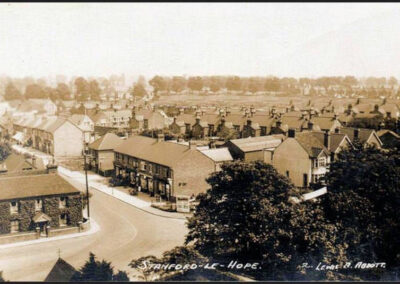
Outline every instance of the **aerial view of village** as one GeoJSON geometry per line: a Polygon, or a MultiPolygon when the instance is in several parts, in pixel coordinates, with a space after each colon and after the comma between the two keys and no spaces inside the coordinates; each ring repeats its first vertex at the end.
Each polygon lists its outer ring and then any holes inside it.
{"type": "Polygon", "coordinates": [[[269,281],[400,281],[400,38],[400,4],[392,4],[210,3],[62,3],[9,3],[0,5],[0,231],[0,281],[269,281]]]}

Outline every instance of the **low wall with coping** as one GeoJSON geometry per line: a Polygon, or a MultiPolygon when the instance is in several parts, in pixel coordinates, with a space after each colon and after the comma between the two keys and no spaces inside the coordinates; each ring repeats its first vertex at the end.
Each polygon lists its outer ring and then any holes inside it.
{"type": "Polygon", "coordinates": [[[8,244],[18,242],[34,240],[38,238],[39,237],[37,233],[35,232],[28,232],[24,233],[21,233],[9,234],[1,236],[0,237],[0,245],[4,244],[8,244]]]}
{"type": "Polygon", "coordinates": [[[62,235],[69,234],[79,233],[80,231],[79,227],[67,227],[63,228],[51,229],[49,231],[48,237],[53,237],[62,235]]]}

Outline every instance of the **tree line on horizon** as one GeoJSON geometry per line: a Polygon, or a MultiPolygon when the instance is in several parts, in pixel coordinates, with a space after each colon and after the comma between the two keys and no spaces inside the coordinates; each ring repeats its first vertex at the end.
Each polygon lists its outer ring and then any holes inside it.
{"type": "MultiPolygon", "coordinates": [[[[174,76],[170,77],[157,75],[146,81],[145,76],[140,76],[136,82],[125,91],[133,97],[141,98],[148,94],[148,86],[151,86],[155,95],[162,93],[179,93],[183,91],[200,92],[205,90],[213,92],[225,91],[234,92],[248,92],[252,93],[263,92],[279,92],[291,95],[298,95],[304,87],[308,87],[310,95],[318,94],[320,88],[324,88],[327,95],[356,93],[358,95],[363,95],[369,97],[385,96],[391,93],[387,89],[398,85],[398,80],[392,76],[388,78],[380,77],[357,78],[353,76],[339,76],[311,78],[304,77],[300,78],[286,77],[281,78],[272,76],[262,77],[218,76],[174,76]],[[355,91],[354,86],[363,86],[355,91]]],[[[42,78],[35,80],[29,77],[21,79],[13,78],[0,78],[0,85],[2,86],[5,100],[26,99],[72,100],[72,93],[77,101],[100,100],[102,96],[117,98],[117,86],[124,86],[125,80],[116,76],[109,78],[88,78],[80,77],[72,78],[69,83],[65,79],[54,87],[47,84],[46,80],[42,78]]]]}

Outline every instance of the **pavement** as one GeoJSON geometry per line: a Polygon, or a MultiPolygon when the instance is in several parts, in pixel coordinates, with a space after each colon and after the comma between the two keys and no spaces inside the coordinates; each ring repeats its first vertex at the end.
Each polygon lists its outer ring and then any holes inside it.
{"type": "MultiPolygon", "coordinates": [[[[122,270],[127,272],[131,280],[139,280],[135,277],[135,273],[128,265],[131,260],[148,255],[161,256],[163,252],[184,244],[184,238],[188,231],[184,220],[180,219],[165,218],[151,214],[98,190],[91,190],[92,196],[90,200],[90,217],[95,219],[101,229],[94,234],[72,238],[62,239],[55,241],[39,243],[1,249],[0,254],[0,269],[3,273],[4,279],[12,281],[43,281],[58,259],[59,253],[62,258],[78,270],[88,259],[89,253],[93,252],[99,260],[104,259],[111,262],[115,271],[122,270]]],[[[85,187],[79,182],[73,178],[63,177],[77,188],[84,191],[85,187]]]]}
{"type": "Polygon", "coordinates": [[[99,231],[100,229],[99,225],[97,224],[93,218],[91,218],[90,223],[90,229],[86,231],[80,233],[76,233],[57,236],[54,237],[42,238],[34,240],[24,241],[7,244],[0,245],[0,250],[8,248],[24,246],[29,245],[41,243],[54,241],[66,239],[71,238],[76,238],[93,234],[99,231]]]}
{"type": "MultiPolygon", "coordinates": [[[[179,219],[185,220],[192,214],[188,214],[177,212],[170,212],[151,207],[151,202],[149,196],[140,198],[136,196],[133,196],[126,192],[126,189],[119,187],[112,187],[108,186],[108,178],[105,178],[94,173],[88,172],[88,181],[90,189],[94,189],[102,192],[109,195],[148,213],[157,216],[166,218],[179,219]]],[[[65,168],[61,166],[58,166],[58,172],[62,175],[71,178],[84,185],[86,185],[86,181],[84,173],[77,171],[72,171],[65,168]]]]}

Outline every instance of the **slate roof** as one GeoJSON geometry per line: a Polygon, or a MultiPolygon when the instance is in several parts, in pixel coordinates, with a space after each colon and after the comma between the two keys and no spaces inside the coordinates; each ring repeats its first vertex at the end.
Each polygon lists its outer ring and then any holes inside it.
{"type": "Polygon", "coordinates": [[[192,114],[181,114],[176,117],[176,122],[182,123],[183,122],[184,124],[188,124],[192,125],[195,124],[196,120],[196,116],[192,114]]]}
{"type": "Polygon", "coordinates": [[[76,269],[71,265],[61,258],[59,258],[47,276],[44,281],[47,282],[70,282],[72,277],[76,271],[76,269]]]}
{"type": "MultiPolygon", "coordinates": [[[[375,131],[371,129],[361,128],[359,130],[358,138],[361,143],[365,143],[368,140],[370,136],[374,134],[375,131]]],[[[354,140],[354,130],[357,128],[346,127],[342,127],[340,130],[340,132],[345,133],[353,143],[354,140]]]]}
{"type": "MultiPolygon", "coordinates": [[[[328,145],[328,150],[335,152],[338,148],[344,139],[349,139],[350,144],[351,143],[350,139],[343,133],[330,133],[330,145],[328,145]]],[[[324,144],[324,137],[325,133],[321,131],[312,131],[313,135],[323,144],[324,144]]]]}
{"type": "Polygon", "coordinates": [[[284,135],[268,135],[270,136],[248,137],[249,138],[234,139],[230,140],[230,142],[240,149],[243,152],[247,152],[260,151],[264,149],[270,148],[274,148],[280,145],[280,144],[284,139],[284,135]]]}
{"type": "Polygon", "coordinates": [[[399,135],[396,133],[390,130],[386,129],[381,129],[383,130],[379,130],[377,133],[378,137],[380,137],[387,134],[393,135],[395,138],[400,139],[400,135],[399,135]]]}
{"type": "Polygon", "coordinates": [[[45,174],[41,175],[25,175],[9,177],[9,176],[0,177],[0,200],[6,200],[22,198],[43,196],[52,195],[64,194],[79,193],[80,191],[75,188],[61,177],[57,174],[45,174]]]}
{"type": "Polygon", "coordinates": [[[89,143],[89,148],[96,150],[112,150],[122,143],[123,141],[122,139],[113,133],[107,133],[101,137],[90,144],[89,143]]]}
{"type": "Polygon", "coordinates": [[[136,135],[127,139],[113,150],[114,151],[151,162],[167,166],[172,168],[178,165],[181,161],[190,159],[196,165],[196,159],[201,159],[206,157],[196,149],[191,149],[187,146],[176,143],[170,143],[166,141],[158,141],[155,139],[143,136],[136,135]]]}
{"type": "Polygon", "coordinates": [[[214,149],[210,149],[202,150],[201,152],[211,159],[216,162],[219,162],[232,161],[233,159],[228,149],[229,148],[216,148],[214,149]]]}
{"type": "Polygon", "coordinates": [[[333,117],[317,116],[315,116],[311,118],[311,122],[315,125],[317,125],[321,128],[319,129],[331,129],[334,125],[336,121],[333,117]]]}
{"type": "Polygon", "coordinates": [[[289,129],[290,128],[301,129],[304,125],[306,121],[304,118],[298,117],[284,117],[284,115],[281,119],[282,126],[283,125],[287,125],[289,129]]]}
{"type": "Polygon", "coordinates": [[[24,156],[13,153],[11,153],[7,158],[1,165],[6,167],[8,173],[13,172],[18,172],[29,169],[32,169],[32,165],[27,162],[24,157],[24,156]]]}
{"type": "Polygon", "coordinates": [[[325,154],[329,155],[329,152],[319,140],[314,136],[312,132],[299,132],[301,133],[296,133],[295,138],[308,154],[310,157],[315,158],[322,152],[326,153],[325,154]]]}

